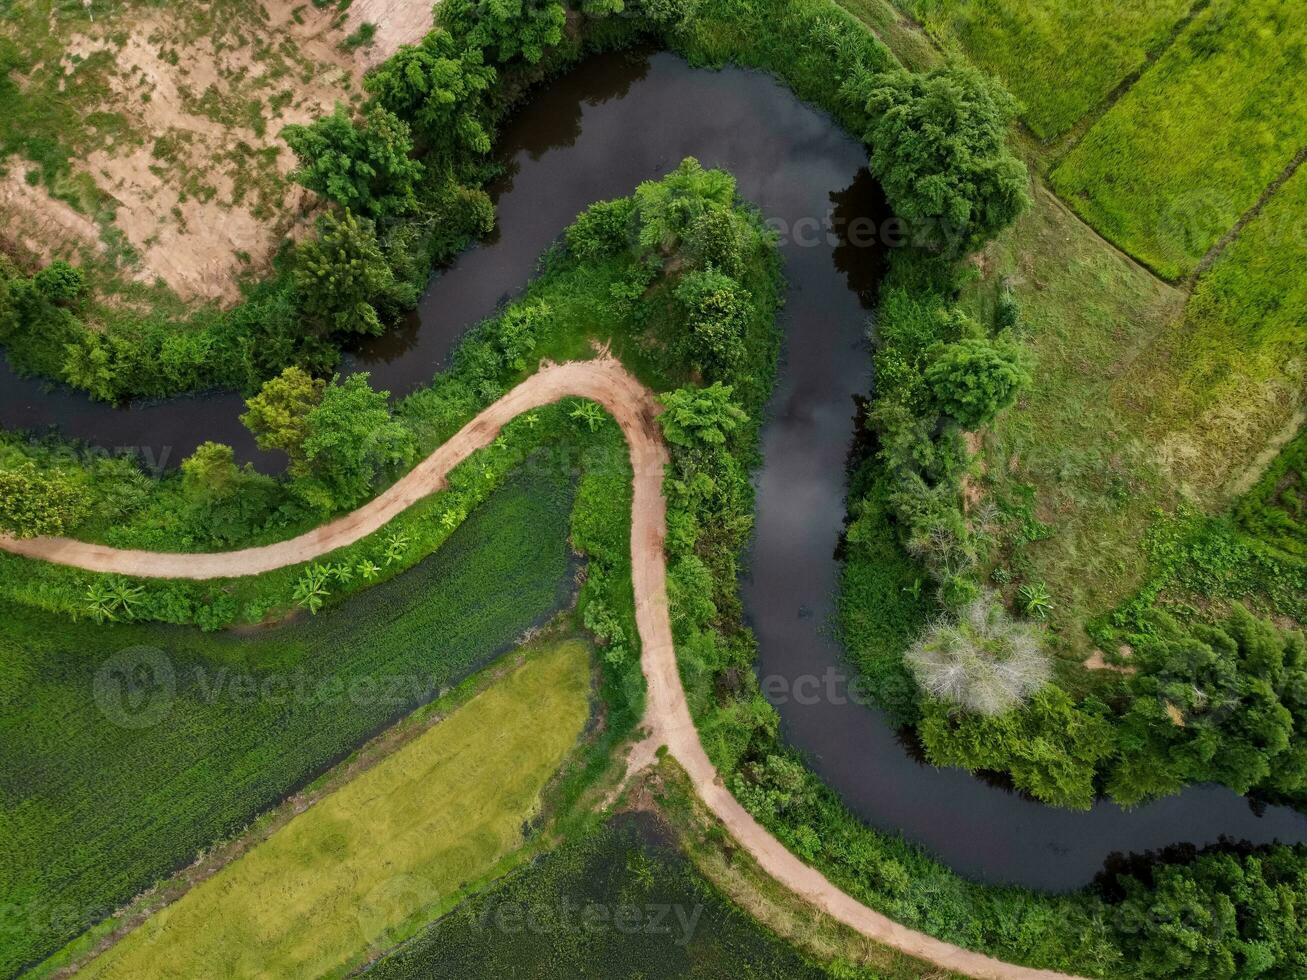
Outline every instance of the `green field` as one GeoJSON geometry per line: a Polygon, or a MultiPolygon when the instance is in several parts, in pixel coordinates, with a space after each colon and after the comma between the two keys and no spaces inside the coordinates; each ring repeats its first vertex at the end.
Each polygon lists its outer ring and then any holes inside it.
{"type": "Polygon", "coordinates": [[[946,47],[959,44],[973,62],[1000,77],[1025,106],[1023,117],[1037,135],[1044,139],[1058,135],[1103,101],[1123,79],[1143,65],[1146,54],[1164,42],[1176,23],[1186,14],[1193,0],[1113,0],[1092,4],[1050,0],[897,0],[898,4],[946,47]]]}
{"type": "Polygon", "coordinates": [[[1161,460],[1192,495],[1210,506],[1219,506],[1244,489],[1271,460],[1264,450],[1290,438],[1301,423],[1307,396],[1307,269],[1307,171],[1299,168],[1199,280],[1183,316],[1135,370],[1130,385],[1155,397],[1147,434],[1161,460]]]}
{"type": "Polygon", "coordinates": [[[985,467],[981,482],[1002,512],[1008,546],[1000,562],[1019,578],[1045,582],[1055,597],[1054,625],[1069,657],[1083,659],[1088,641],[1081,623],[1127,597],[1145,575],[1146,559],[1138,543],[1156,508],[1176,503],[1171,483],[1156,465],[1146,429],[1160,387],[1140,390],[1130,378],[1139,357],[1173,330],[1185,297],[1106,245],[1045,190],[1038,190],[1033,208],[986,250],[985,275],[966,290],[963,301],[983,319],[988,318],[1004,281],[1020,304],[1022,331],[1038,365],[1037,382],[1018,404],[997,419],[983,443],[985,467]]]}
{"type": "Polygon", "coordinates": [[[646,815],[621,815],[595,833],[569,843],[462,906],[377,964],[368,975],[379,980],[433,980],[437,978],[495,977],[572,978],[578,977],[703,978],[741,977],[814,980],[827,975],[720,897],[669,840],[662,825],[646,815]]]}
{"type": "Polygon", "coordinates": [[[43,958],[140,891],[192,860],[198,851],[233,833],[377,732],[514,643],[519,634],[565,600],[571,480],[559,470],[514,480],[476,511],[436,554],[406,574],[307,620],[241,635],[142,625],[90,626],[9,606],[0,620],[0,758],[0,847],[9,856],[0,870],[0,976],[43,958]],[[133,687],[122,687],[123,671],[135,667],[133,687]]]}
{"type": "Polygon", "coordinates": [[[393,931],[433,910],[524,844],[524,824],[536,813],[541,792],[577,740],[589,715],[589,649],[573,639],[534,654],[520,667],[431,728],[300,815],[247,854],[147,921],[83,970],[82,976],[142,980],[165,977],[316,977],[340,969],[371,947],[388,944],[393,931]]]}
{"type": "Polygon", "coordinates": [[[1053,185],[1102,234],[1167,278],[1175,279],[1192,272],[1211,247],[1236,223],[1307,142],[1307,122],[1300,79],[1307,73],[1307,7],[1296,0],[1267,0],[1254,4],[1215,0],[1181,34],[1145,75],[1085,136],[1053,172],[1053,185]]]}

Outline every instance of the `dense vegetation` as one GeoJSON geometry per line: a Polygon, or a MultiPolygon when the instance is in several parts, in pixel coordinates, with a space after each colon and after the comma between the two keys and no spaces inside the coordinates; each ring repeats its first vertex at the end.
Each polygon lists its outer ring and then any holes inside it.
{"type": "MultiPolygon", "coordinates": [[[[1301,798],[1304,663],[1301,638],[1238,610],[1235,601],[1300,620],[1305,576],[1296,554],[1295,442],[1273,485],[1259,484],[1229,519],[1180,510],[1158,517],[1145,537],[1140,590],[1090,626],[1107,653],[1125,644],[1136,672],[1086,681],[1078,665],[1051,661],[1035,623],[1058,620],[1060,602],[1024,556],[1053,531],[1050,511],[1035,508],[1033,491],[983,500],[993,481],[977,470],[973,430],[1019,424],[999,414],[1032,385],[1039,398],[1046,365],[1030,363],[1030,321],[1080,302],[1079,294],[1025,305],[1006,284],[977,303],[970,269],[954,260],[1014,220],[1026,196],[1005,139],[1013,108],[1002,92],[969,70],[947,67],[912,78],[852,18],[820,1],[702,0],[691,14],[675,5],[640,5],[672,45],[699,62],[735,61],[773,71],[869,141],[872,165],[901,215],[963,229],[955,239],[930,235],[894,255],[876,319],[878,393],[867,413],[867,451],[854,462],[841,614],[844,637],[870,688],[900,721],[914,722],[935,762],[1009,771],[1018,785],[1049,801],[1087,807],[1102,788],[1134,801],[1201,778],[1301,798]],[[1022,671],[976,670],[996,644],[1022,671]],[[951,137],[902,144],[944,118],[951,137]],[[943,631],[922,635],[928,620],[943,618],[943,631]]],[[[1104,975],[1294,975],[1303,960],[1302,936],[1263,909],[1297,909],[1304,900],[1301,850],[1205,855],[1196,860],[1121,874],[1106,892],[1051,897],[969,884],[910,847],[867,830],[782,747],[775,714],[756,689],[751,638],[740,622],[735,572],[752,516],[748,474],[776,347],[770,324],[776,287],[755,219],[734,207],[728,178],[685,164],[672,179],[586,211],[522,303],[472,336],[448,377],[395,411],[419,450],[503,389],[538,356],[583,353],[588,329],[579,308],[600,309],[618,325],[614,350],[666,394],[666,433],[675,450],[669,480],[669,589],[682,671],[706,746],[739,797],[794,850],[864,900],[912,926],[1016,960],[1104,975]],[[525,352],[512,341],[522,318],[531,324],[525,352]]],[[[515,87],[582,50],[549,7],[534,8],[523,48],[492,23],[471,29],[466,7],[449,5],[448,31],[403,54],[413,69],[374,84],[378,104],[406,125],[428,171],[471,175],[450,194],[474,212],[476,159],[515,87]],[[424,125],[458,139],[431,147],[424,125]],[[436,76],[455,85],[429,99],[436,76]]],[[[1297,252],[1272,246],[1274,207],[1293,208],[1293,178],[1200,282],[1190,307],[1195,376],[1209,377],[1234,338],[1256,338],[1269,377],[1294,349],[1301,302],[1281,286],[1297,252]]],[[[572,535],[595,559],[581,599],[583,620],[604,645],[609,687],[629,712],[638,701],[621,510],[621,467],[583,480],[572,535]]],[[[404,251],[369,237],[369,217],[342,212],[328,220],[314,261],[287,260],[305,289],[325,247],[356,257],[361,278],[335,283],[345,308],[295,311],[320,332],[374,330],[407,275],[382,266],[404,251]]],[[[255,538],[361,497],[387,474],[313,470],[306,433],[281,433],[301,458],[291,481],[268,491],[276,502],[235,534],[255,538]]],[[[1094,131],[1115,132],[1173,88],[1191,90],[1199,61],[1234,64],[1224,24],[1233,14],[1218,2],[1185,31],[1155,72],[1102,120],[1094,131]]],[[[304,147],[345,147],[392,167],[404,134],[381,115],[349,134],[330,121],[304,147]]],[[[1123,508],[1137,486],[1117,462],[1045,459],[1050,482],[1083,478],[1096,494],[1123,508]]],[[[9,293],[53,323],[74,319],[81,294],[75,275],[13,281],[9,293]]],[[[1276,172],[1263,158],[1218,222],[1173,234],[1189,268],[1276,172]]],[[[340,173],[306,161],[306,177],[343,202],[403,212],[408,196],[384,203],[353,164],[340,173]]],[[[94,508],[95,481],[71,475],[48,513],[10,516],[35,527],[73,526],[94,508]]],[[[542,418],[548,429],[571,428],[611,451],[615,433],[594,408],[578,404],[542,418]]],[[[193,489],[242,479],[218,447],[193,464],[193,489]]],[[[317,409],[327,385],[291,374],[264,393],[317,409]]],[[[1189,166],[1220,139],[1174,148],[1133,137],[1122,146],[1189,166]]],[[[51,599],[35,574],[26,596],[63,609],[85,602],[85,581],[51,599]]],[[[318,588],[350,589],[339,570],[323,568],[300,598],[311,609],[318,588]]],[[[121,615],[136,585],[119,583],[98,603],[121,615]]],[[[76,354],[89,379],[102,378],[106,359],[92,350],[76,354]]],[[[240,602],[210,621],[219,624],[269,608],[240,602]]],[[[1268,31],[1256,38],[1291,62],[1297,49],[1268,31]]],[[[1246,114],[1213,115],[1223,137],[1248,124],[1246,114]]],[[[596,35],[626,36],[615,18],[588,20],[596,35]]],[[[1275,152],[1286,146],[1287,109],[1273,118],[1275,152]]],[[[1083,274],[1089,295],[1104,275],[1092,262],[1083,274]]],[[[535,438],[522,432],[511,453],[525,455],[535,438]]],[[[1166,305],[1140,286],[1138,306],[1166,305]]],[[[18,465],[14,481],[48,478],[18,465]]],[[[356,382],[350,397],[381,408],[356,382]]],[[[289,578],[276,585],[277,605],[291,593],[289,578]]],[[[183,620],[214,602],[191,600],[183,620]]]]}
{"type": "Polygon", "coordinates": [[[373,966],[367,976],[385,979],[526,975],[543,978],[591,975],[660,978],[743,976],[755,978],[817,978],[827,975],[722,899],[665,837],[666,831],[645,816],[619,816],[589,835],[566,844],[463,905],[373,966]]]}

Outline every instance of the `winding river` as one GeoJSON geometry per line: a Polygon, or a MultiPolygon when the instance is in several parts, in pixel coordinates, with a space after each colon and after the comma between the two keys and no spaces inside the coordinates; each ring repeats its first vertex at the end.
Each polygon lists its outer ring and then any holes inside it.
{"type": "MultiPolygon", "coordinates": [[[[406,326],[351,353],[347,367],[372,372],[374,384],[402,395],[429,381],[463,331],[513,294],[532,274],[538,256],[581,209],[593,201],[627,194],[641,180],[662,176],[688,154],[735,173],[740,192],[781,228],[788,286],[783,321],[787,343],[763,438],[764,464],[757,475],[757,525],[743,589],[746,611],[759,639],[759,673],[776,697],[785,735],[867,823],[918,842],[965,876],[1059,891],[1085,885],[1114,857],[1184,842],[1201,845],[1227,838],[1257,843],[1307,840],[1307,815],[1287,808],[1257,808],[1229,790],[1205,785],[1130,812],[1104,801],[1085,814],[1051,808],[957,770],[937,769],[917,762],[879,712],[848,699],[841,650],[831,635],[845,494],[845,461],[853,433],[855,398],[872,384],[865,330],[884,256],[880,246],[850,242],[849,221],[886,216],[883,200],[865,169],[865,151],[826,115],[802,103],[769,76],[740,70],[700,71],[667,53],[600,56],[541,92],[505,129],[499,147],[507,172],[495,187],[500,220],[494,239],[469,251],[434,280],[406,326]]],[[[158,467],[175,465],[205,438],[231,442],[243,458],[271,466],[236,419],[243,406],[237,395],[221,392],[114,410],[61,387],[19,378],[0,363],[0,423],[9,428],[46,428],[109,449],[130,448],[158,467]]]]}

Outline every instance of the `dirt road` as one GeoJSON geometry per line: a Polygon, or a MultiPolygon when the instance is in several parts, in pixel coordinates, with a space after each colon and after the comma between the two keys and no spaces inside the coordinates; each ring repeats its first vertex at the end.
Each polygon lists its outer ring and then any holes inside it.
{"type": "Polygon", "coordinates": [[[668,454],[656,421],[659,407],[653,395],[612,358],[545,366],[485,410],[392,487],[358,510],[294,539],[266,546],[222,553],[191,555],[122,550],[59,538],[14,539],[0,535],[0,549],[94,571],[115,572],[140,577],[201,579],[250,575],[314,559],[372,533],[415,502],[444,486],[445,474],[474,451],[490,443],[505,424],[523,412],[572,396],[588,397],[606,407],[625,434],[634,475],[631,536],[632,576],[648,696],[644,725],[650,736],[633,751],[632,766],[647,765],[663,743],[688,774],[699,796],[741,847],[771,876],[832,917],[872,939],[917,958],[972,977],[1011,980],[1063,977],[1067,975],[1016,966],[949,944],[903,926],[861,904],[792,854],[739,804],[723,784],[703,748],[691,718],[676,663],[667,599],[664,548],[666,508],[661,486],[668,454]]]}

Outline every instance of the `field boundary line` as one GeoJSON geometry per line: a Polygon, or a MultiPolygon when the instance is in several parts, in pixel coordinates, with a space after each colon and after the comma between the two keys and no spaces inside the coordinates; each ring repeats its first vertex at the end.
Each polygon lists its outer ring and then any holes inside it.
{"type": "Polygon", "coordinates": [[[1303,146],[1294,156],[1282,171],[1267,186],[1256,201],[1207,252],[1187,278],[1192,284],[1214,264],[1248,224],[1258,216],[1274,196],[1293,176],[1307,158],[1307,146],[1303,146]]]}

